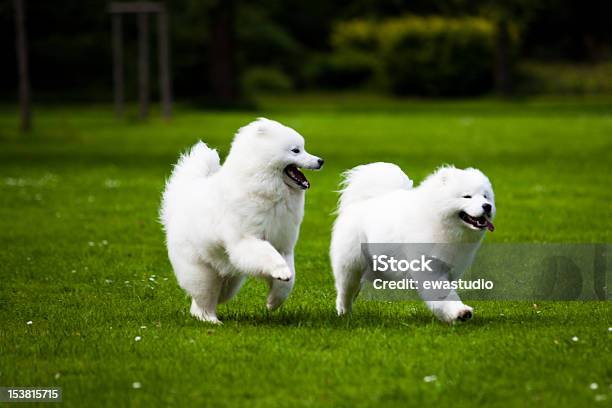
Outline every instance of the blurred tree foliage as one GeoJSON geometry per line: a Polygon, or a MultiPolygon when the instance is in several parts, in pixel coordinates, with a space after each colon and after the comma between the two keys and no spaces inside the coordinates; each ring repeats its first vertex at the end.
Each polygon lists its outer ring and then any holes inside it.
{"type": "MultiPolygon", "coordinates": [[[[402,15],[459,17],[480,16],[495,22],[507,22],[520,29],[522,41],[519,56],[533,60],[570,60],[574,62],[588,62],[609,60],[611,56],[612,31],[608,20],[612,13],[612,0],[442,0],[434,2],[427,0],[252,0],[234,0],[232,33],[235,46],[230,52],[235,63],[230,74],[236,83],[254,67],[270,69],[281,75],[267,75],[267,80],[290,78],[291,85],[299,88],[337,86],[342,83],[369,78],[371,70],[381,70],[380,61],[372,60],[362,53],[347,53],[329,56],[333,49],[332,29],[338,22],[352,20],[380,20],[402,15]],[[348,67],[351,71],[348,80],[343,74],[348,67]]],[[[32,88],[35,100],[51,99],[109,100],[112,87],[110,35],[110,19],[106,11],[109,1],[93,0],[78,2],[73,0],[31,1],[27,2],[27,26],[29,38],[32,88]]],[[[172,0],[166,2],[170,12],[173,85],[178,99],[194,99],[206,97],[213,91],[212,61],[219,51],[214,49],[211,32],[215,7],[223,0],[172,0]]],[[[16,92],[15,43],[12,0],[0,0],[0,45],[6,54],[0,67],[0,98],[14,100],[16,92]]],[[[126,18],[124,27],[126,74],[128,97],[135,97],[136,41],[136,18],[126,18]]],[[[151,81],[155,92],[156,81],[151,81]]],[[[153,36],[156,25],[152,23],[153,36]]]]}
{"type": "Polygon", "coordinates": [[[491,21],[480,18],[425,18],[407,17],[388,21],[380,27],[380,35],[382,64],[386,80],[394,94],[417,94],[431,96],[449,96],[472,95],[483,93],[492,88],[492,83],[495,41],[495,26],[491,21]]]}
{"type": "MultiPolygon", "coordinates": [[[[344,71],[336,76],[345,76],[345,86],[360,86],[364,80],[374,79],[379,87],[386,88],[397,94],[414,94],[432,96],[450,96],[475,95],[491,90],[494,83],[497,42],[499,26],[492,20],[480,17],[427,17],[406,16],[395,18],[372,20],[354,20],[342,22],[336,25],[331,36],[334,52],[329,56],[359,55],[363,62],[343,67],[344,71]],[[359,78],[350,73],[360,67],[363,73],[359,78]]],[[[514,72],[514,65],[518,42],[518,29],[510,24],[505,27],[507,37],[504,51],[507,56],[504,69],[509,73],[514,72]]]]}

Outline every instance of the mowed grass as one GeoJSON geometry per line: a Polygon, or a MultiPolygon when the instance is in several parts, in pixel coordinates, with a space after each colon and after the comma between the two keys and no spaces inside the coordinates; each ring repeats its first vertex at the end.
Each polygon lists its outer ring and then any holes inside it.
{"type": "Polygon", "coordinates": [[[436,321],[420,303],[357,302],[351,319],[335,317],[333,279],[327,257],[339,173],[355,165],[373,161],[395,161],[417,182],[442,163],[481,168],[494,183],[498,209],[495,232],[486,237],[487,242],[609,242],[612,223],[612,99],[438,102],[398,101],[375,97],[318,95],[299,98],[267,98],[257,112],[206,112],[180,106],[170,123],[155,118],[146,123],[114,120],[111,106],[40,107],[36,109],[35,130],[31,136],[18,136],[14,108],[0,109],[0,386],[62,386],[65,406],[448,406],[608,406],[612,398],[611,308],[608,302],[546,302],[535,306],[530,302],[476,302],[474,320],[449,327],[436,321]],[[305,136],[308,150],[327,159],[324,171],[307,174],[313,185],[307,193],[306,213],[296,254],[297,280],[295,291],[280,311],[269,314],[265,308],[265,285],[250,280],[235,299],[218,310],[223,326],[209,326],[188,316],[189,301],[176,283],[165,254],[164,239],[157,217],[160,194],[178,154],[200,138],[226,154],[234,131],[257,116],[267,116],[293,126],[305,136]]]}

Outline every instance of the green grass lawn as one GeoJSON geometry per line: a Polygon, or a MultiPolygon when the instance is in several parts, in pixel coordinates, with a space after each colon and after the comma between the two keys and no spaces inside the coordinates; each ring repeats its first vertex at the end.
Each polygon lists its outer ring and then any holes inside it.
{"type": "Polygon", "coordinates": [[[421,303],[357,301],[350,320],[335,317],[333,280],[327,255],[339,173],[355,165],[372,161],[390,161],[399,164],[417,182],[442,163],[480,167],[493,181],[498,209],[495,233],[487,235],[486,242],[609,242],[612,223],[612,99],[437,102],[402,101],[355,95],[318,95],[299,98],[264,98],[258,112],[204,112],[180,105],[172,122],[153,119],[147,123],[114,120],[111,106],[41,107],[35,111],[35,130],[31,136],[18,136],[14,108],[0,108],[0,386],[62,386],[65,406],[181,405],[186,406],[477,406],[608,406],[612,400],[611,306],[606,302],[546,302],[534,307],[531,302],[476,302],[474,320],[449,327],[435,320],[421,303]],[[189,317],[189,301],[177,285],[165,253],[163,234],[157,221],[160,192],[178,154],[200,138],[226,154],[234,131],[257,116],[267,116],[293,126],[306,137],[308,151],[326,159],[324,171],[308,174],[313,187],[307,192],[306,213],[296,254],[297,280],[294,292],[280,312],[266,312],[264,284],[250,280],[234,300],[218,310],[223,326],[211,326],[189,317]],[[428,382],[423,379],[434,374],[437,380],[428,382]]]}

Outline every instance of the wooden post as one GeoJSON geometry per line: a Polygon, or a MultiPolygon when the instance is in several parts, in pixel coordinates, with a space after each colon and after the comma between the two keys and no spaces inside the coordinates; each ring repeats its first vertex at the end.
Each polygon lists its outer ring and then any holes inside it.
{"type": "Polygon", "coordinates": [[[27,44],[27,40],[25,24],[25,0],[14,0],[15,12],[16,36],[16,44],[19,84],[20,125],[21,132],[27,132],[31,130],[31,110],[29,72],[28,65],[27,44]]]}
{"type": "Polygon", "coordinates": [[[114,87],[115,105],[116,117],[123,117],[124,113],[124,87],[123,64],[122,23],[122,19],[121,14],[112,14],[112,32],[113,62],[113,75],[114,87]]]}
{"type": "Polygon", "coordinates": [[[148,15],[145,11],[138,14],[138,37],[139,79],[140,118],[144,119],[148,117],[149,109],[149,41],[148,15]]]}
{"type": "Polygon", "coordinates": [[[112,17],[114,73],[115,93],[115,103],[118,116],[122,116],[124,109],[124,80],[123,73],[122,14],[136,14],[138,18],[138,74],[140,118],[148,117],[150,104],[149,67],[149,14],[158,14],[158,48],[159,70],[159,89],[163,116],[168,119],[171,115],[172,92],[170,68],[170,50],[168,30],[168,12],[162,3],[143,1],[134,2],[113,2],[109,4],[109,11],[112,17]]]}
{"type": "Polygon", "coordinates": [[[507,20],[502,18],[497,23],[497,30],[495,56],[495,84],[498,93],[503,96],[510,96],[512,89],[511,75],[509,66],[510,62],[509,48],[510,46],[510,37],[508,24],[507,20]]]}
{"type": "Polygon", "coordinates": [[[217,2],[210,12],[211,18],[211,61],[212,65],[211,70],[211,83],[214,96],[218,102],[227,105],[231,105],[238,101],[239,97],[239,88],[237,82],[237,76],[235,63],[234,34],[234,27],[235,7],[234,0],[224,0],[217,2]]]}
{"type": "Polygon", "coordinates": [[[164,7],[158,14],[158,43],[159,77],[159,84],[163,115],[167,120],[171,115],[171,99],[170,66],[170,57],[168,31],[168,17],[166,9],[164,7]]]}

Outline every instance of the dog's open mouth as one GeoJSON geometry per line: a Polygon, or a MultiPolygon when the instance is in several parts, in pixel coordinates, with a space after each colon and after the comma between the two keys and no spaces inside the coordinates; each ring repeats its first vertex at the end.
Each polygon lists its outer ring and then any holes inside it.
{"type": "Polygon", "coordinates": [[[492,232],[495,228],[492,222],[488,219],[484,215],[479,217],[473,217],[463,211],[458,214],[462,221],[476,229],[480,230],[487,229],[492,232]]]}
{"type": "Polygon", "coordinates": [[[286,166],[284,170],[284,174],[288,177],[289,180],[299,188],[305,190],[310,187],[310,183],[302,172],[298,169],[296,165],[292,164],[286,166]]]}

